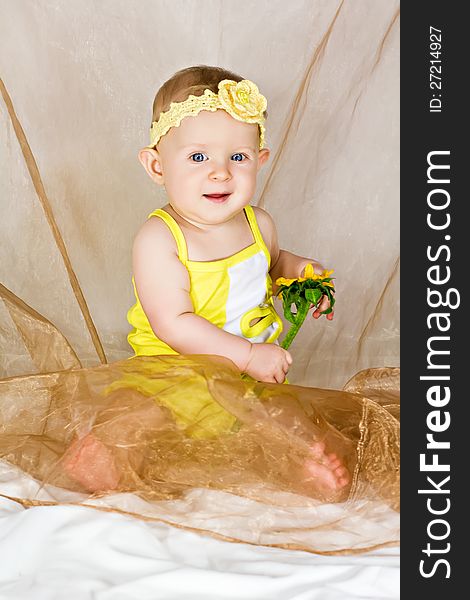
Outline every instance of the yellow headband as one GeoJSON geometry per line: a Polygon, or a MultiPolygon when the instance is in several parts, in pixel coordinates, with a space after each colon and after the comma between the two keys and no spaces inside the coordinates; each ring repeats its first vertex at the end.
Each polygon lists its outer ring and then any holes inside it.
{"type": "Polygon", "coordinates": [[[259,91],[257,85],[248,80],[243,80],[238,83],[232,80],[225,79],[218,83],[218,95],[207,88],[202,95],[198,96],[191,95],[185,100],[181,102],[172,102],[168,111],[161,113],[158,121],[153,121],[150,133],[150,144],[147,148],[154,148],[162,137],[173,127],[178,127],[183,119],[188,116],[197,116],[201,110],[215,111],[222,108],[232,117],[242,122],[258,124],[260,133],[259,145],[261,150],[264,146],[265,136],[264,118],[263,114],[267,106],[267,100],[259,91]]]}

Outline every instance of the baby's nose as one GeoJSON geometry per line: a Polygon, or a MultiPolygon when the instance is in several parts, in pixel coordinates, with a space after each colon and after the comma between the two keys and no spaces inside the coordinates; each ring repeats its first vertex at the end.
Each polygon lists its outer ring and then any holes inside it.
{"type": "Polygon", "coordinates": [[[214,180],[226,180],[231,177],[231,173],[229,168],[226,163],[219,163],[214,165],[212,170],[210,174],[210,178],[214,180]]]}

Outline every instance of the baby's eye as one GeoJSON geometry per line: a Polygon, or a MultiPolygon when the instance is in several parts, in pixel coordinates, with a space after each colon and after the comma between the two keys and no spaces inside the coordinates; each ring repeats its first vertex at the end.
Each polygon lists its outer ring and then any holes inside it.
{"type": "Polygon", "coordinates": [[[239,161],[237,162],[243,161],[243,160],[245,157],[245,155],[241,153],[234,153],[236,154],[232,155],[232,159],[235,161],[239,161]]]}
{"type": "Polygon", "coordinates": [[[206,155],[200,152],[197,152],[193,154],[189,157],[194,161],[192,162],[204,162],[204,158],[206,155]]]}

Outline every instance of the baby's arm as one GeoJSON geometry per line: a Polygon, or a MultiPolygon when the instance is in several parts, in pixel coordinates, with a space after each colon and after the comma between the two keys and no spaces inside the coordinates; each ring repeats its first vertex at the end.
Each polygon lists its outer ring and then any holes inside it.
{"type": "Polygon", "coordinates": [[[160,219],[151,218],[142,227],[135,240],[133,251],[133,270],[136,287],[142,307],[155,334],[177,352],[184,354],[206,354],[221,355],[231,359],[240,370],[249,374],[260,381],[283,382],[292,359],[288,353],[277,346],[269,344],[253,344],[247,340],[227,332],[194,313],[194,307],[191,300],[189,273],[178,257],[175,240],[168,228],[160,219]]]}
{"type": "MultiPolygon", "coordinates": [[[[321,273],[324,269],[321,263],[313,259],[296,255],[288,251],[279,248],[277,232],[275,224],[272,218],[267,212],[255,206],[255,212],[260,229],[271,255],[271,264],[270,273],[273,283],[273,291],[276,292],[277,288],[275,282],[279,277],[290,278],[297,278],[303,276],[305,268],[308,264],[312,264],[316,273],[321,273]]],[[[330,303],[328,297],[325,295],[312,315],[316,318],[320,317],[321,313],[329,307],[330,303]]],[[[334,312],[327,315],[327,319],[332,320],[334,312]]]]}

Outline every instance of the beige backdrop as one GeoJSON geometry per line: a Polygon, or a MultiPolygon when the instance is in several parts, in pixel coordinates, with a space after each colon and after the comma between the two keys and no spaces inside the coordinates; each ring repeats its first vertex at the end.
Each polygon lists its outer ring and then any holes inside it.
{"type": "MultiPolygon", "coordinates": [[[[0,77],[4,84],[0,98],[1,210],[0,228],[1,252],[0,282],[56,326],[66,337],[85,366],[100,363],[56,241],[62,239],[109,362],[128,355],[126,311],[133,302],[131,283],[131,248],[134,235],[151,210],[166,203],[164,191],[151,182],[136,159],[139,148],[147,143],[153,97],[160,84],[178,69],[195,64],[221,65],[255,81],[268,100],[267,142],[273,155],[262,171],[253,203],[265,207],[276,219],[282,248],[319,259],[336,273],[337,302],[334,322],[308,320],[291,349],[295,360],[289,380],[304,385],[340,387],[361,368],[399,365],[399,151],[399,2],[392,0],[238,0],[80,0],[0,0],[0,77]],[[53,221],[58,225],[55,238],[50,227],[53,221]]],[[[25,333],[17,329],[6,304],[0,302],[1,376],[37,372],[24,343],[25,333]]]]}

